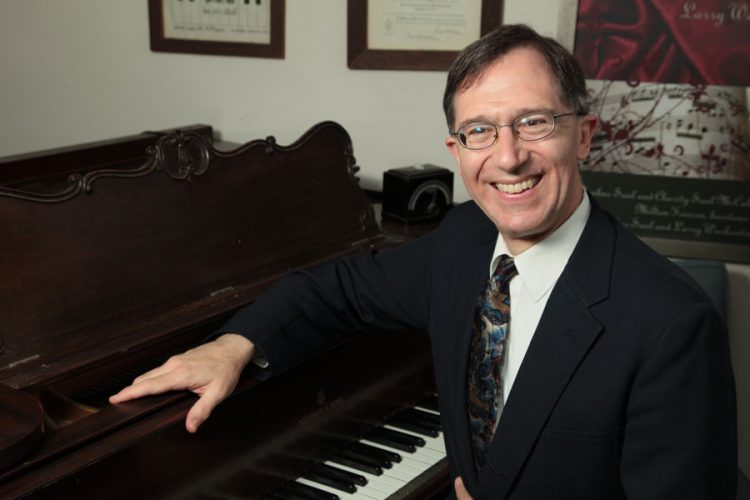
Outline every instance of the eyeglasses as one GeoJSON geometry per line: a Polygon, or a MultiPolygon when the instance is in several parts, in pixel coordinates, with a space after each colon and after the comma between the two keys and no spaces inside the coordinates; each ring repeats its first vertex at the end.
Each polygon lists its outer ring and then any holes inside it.
{"type": "Polygon", "coordinates": [[[536,141],[546,138],[554,131],[557,119],[561,117],[579,115],[574,113],[553,114],[549,112],[535,112],[518,117],[509,124],[497,124],[482,122],[474,122],[465,125],[449,135],[457,137],[459,143],[465,148],[471,150],[482,150],[490,147],[496,142],[500,127],[511,127],[516,137],[526,141],[536,141]]]}

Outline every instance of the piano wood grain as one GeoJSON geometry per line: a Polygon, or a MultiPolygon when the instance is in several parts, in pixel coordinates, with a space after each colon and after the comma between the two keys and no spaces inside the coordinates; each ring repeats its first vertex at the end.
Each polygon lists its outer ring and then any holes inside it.
{"type": "MultiPolygon", "coordinates": [[[[370,201],[358,185],[351,139],[341,125],[323,121],[287,147],[268,137],[225,151],[214,148],[205,126],[189,127],[180,132],[86,145],[0,161],[0,226],[7,228],[0,251],[0,374],[0,384],[31,395],[46,419],[44,433],[33,431],[35,447],[0,466],[0,498],[199,498],[212,493],[227,478],[240,478],[250,497],[266,494],[345,442],[356,438],[433,390],[429,343],[424,333],[407,332],[364,335],[336,347],[285,374],[261,384],[246,374],[234,395],[219,407],[197,435],[187,434],[183,419],[195,396],[173,392],[113,407],[106,403],[107,391],[114,392],[140,371],[205,339],[236,309],[251,302],[289,270],[308,267],[334,257],[394,246],[410,239],[404,235],[389,236],[377,225],[370,201]],[[134,159],[134,146],[147,147],[134,159]]],[[[445,468],[431,480],[443,484],[445,468]]]]}

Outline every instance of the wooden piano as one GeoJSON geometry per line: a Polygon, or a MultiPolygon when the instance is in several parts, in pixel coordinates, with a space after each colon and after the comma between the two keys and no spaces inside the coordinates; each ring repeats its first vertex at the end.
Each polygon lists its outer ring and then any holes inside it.
{"type": "Polygon", "coordinates": [[[448,483],[447,460],[432,452],[421,471],[410,461],[409,451],[384,462],[369,475],[371,485],[396,481],[396,485],[344,492],[336,482],[309,496],[315,476],[363,440],[374,441],[385,424],[389,428],[418,405],[422,415],[432,412],[433,375],[427,334],[417,332],[376,333],[361,335],[262,383],[245,374],[234,394],[218,408],[195,436],[186,432],[183,419],[195,396],[187,393],[171,393],[113,406],[106,399],[138,374],[205,339],[238,308],[249,303],[286,272],[334,257],[399,244],[404,238],[390,237],[378,227],[370,201],[358,185],[351,141],[346,131],[336,123],[323,121],[292,144],[282,147],[271,137],[228,150],[215,147],[210,126],[191,127],[0,160],[0,498],[65,499],[199,498],[203,499],[272,498],[358,498],[432,498],[445,494],[448,483]],[[397,479],[384,479],[392,470],[397,479]]]}

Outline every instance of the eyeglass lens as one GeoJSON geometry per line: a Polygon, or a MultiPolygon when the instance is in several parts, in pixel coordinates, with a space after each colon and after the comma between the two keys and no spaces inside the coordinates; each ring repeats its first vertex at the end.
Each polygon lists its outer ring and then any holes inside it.
{"type": "Polygon", "coordinates": [[[534,113],[519,117],[510,124],[502,125],[497,125],[490,123],[472,123],[465,126],[458,130],[457,134],[459,140],[463,146],[469,149],[483,149],[491,146],[495,141],[497,137],[499,128],[509,126],[513,128],[514,132],[520,139],[530,141],[542,139],[551,133],[555,127],[555,115],[548,113],[534,113]]]}

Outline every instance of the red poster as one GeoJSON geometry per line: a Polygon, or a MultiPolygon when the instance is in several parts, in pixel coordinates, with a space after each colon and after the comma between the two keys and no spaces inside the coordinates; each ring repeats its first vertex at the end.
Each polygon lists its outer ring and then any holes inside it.
{"type": "Polygon", "coordinates": [[[575,54],[582,66],[587,78],[605,80],[745,86],[750,86],[750,1],[709,0],[579,0],[575,47],[575,54]]]}

